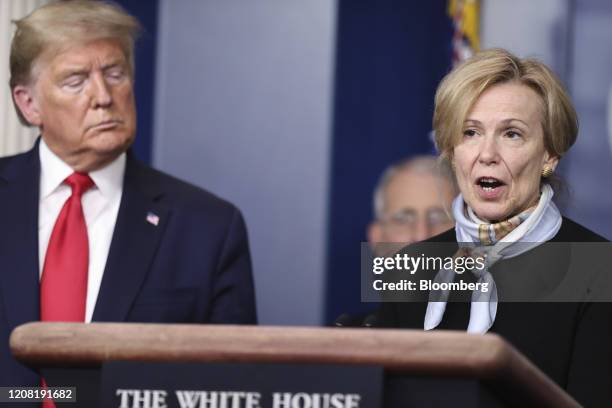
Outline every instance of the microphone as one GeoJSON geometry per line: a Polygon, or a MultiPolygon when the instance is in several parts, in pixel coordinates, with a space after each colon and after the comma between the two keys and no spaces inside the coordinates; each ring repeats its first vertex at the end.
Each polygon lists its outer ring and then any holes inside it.
{"type": "Polygon", "coordinates": [[[339,316],[335,319],[334,326],[339,327],[358,327],[359,325],[359,321],[353,316],[347,313],[344,313],[339,316]]]}
{"type": "Polygon", "coordinates": [[[371,313],[366,315],[353,315],[346,313],[339,315],[334,322],[334,327],[364,327],[368,328],[377,326],[377,318],[375,313],[371,313]]]}
{"type": "Polygon", "coordinates": [[[362,323],[362,327],[370,328],[378,326],[377,325],[377,317],[375,313],[370,313],[364,318],[362,323]]]}

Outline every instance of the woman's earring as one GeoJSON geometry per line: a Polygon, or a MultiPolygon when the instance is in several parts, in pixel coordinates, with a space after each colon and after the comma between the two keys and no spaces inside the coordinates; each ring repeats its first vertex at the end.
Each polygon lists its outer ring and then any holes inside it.
{"type": "Polygon", "coordinates": [[[544,165],[542,172],[542,178],[547,178],[551,176],[553,172],[553,170],[551,166],[549,165],[544,165]]]}

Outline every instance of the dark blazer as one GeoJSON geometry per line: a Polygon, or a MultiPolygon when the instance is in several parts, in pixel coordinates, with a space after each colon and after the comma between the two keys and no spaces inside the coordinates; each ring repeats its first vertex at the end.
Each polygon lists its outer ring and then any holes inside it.
{"type": "MultiPolygon", "coordinates": [[[[121,203],[92,321],[184,323],[221,323],[256,324],[256,315],[251,265],[245,224],[239,211],[231,204],[201,189],[143,165],[128,152],[121,203]],[[149,212],[159,217],[158,226],[146,220],[149,212]]],[[[40,164],[38,144],[29,152],[0,160],[0,386],[15,385],[38,385],[37,374],[17,362],[11,357],[8,346],[9,335],[15,327],[26,322],[39,320],[38,216],[40,164]]]]}
{"type": "MultiPolygon", "coordinates": [[[[555,303],[499,302],[495,321],[489,332],[497,333],[512,344],[544,372],[585,406],[612,406],[612,303],[555,303]]],[[[391,302],[382,304],[377,313],[377,325],[384,327],[396,327],[422,329],[427,303],[391,302]]],[[[567,218],[563,218],[561,229],[550,242],[606,242],[607,240],[567,218]]],[[[469,323],[470,302],[449,302],[441,323],[436,329],[465,331],[469,323]]],[[[456,235],[454,228],[427,241],[434,242],[456,242],[456,235]]],[[[509,280],[517,278],[517,274],[527,274],[531,271],[511,267],[509,280]]],[[[560,268],[565,262],[564,253],[554,257],[560,268]]],[[[585,271],[595,266],[596,259],[584,264],[585,271]]],[[[505,275],[492,273],[496,281],[505,275]]],[[[534,255],[534,262],[541,257],[534,255]]],[[[503,262],[513,262],[514,258],[503,262]]]]}

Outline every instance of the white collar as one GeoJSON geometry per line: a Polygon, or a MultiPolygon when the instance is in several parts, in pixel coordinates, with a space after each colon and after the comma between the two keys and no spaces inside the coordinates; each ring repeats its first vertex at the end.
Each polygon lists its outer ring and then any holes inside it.
{"type": "MultiPolygon", "coordinates": [[[[40,199],[46,198],[58,188],[68,176],[69,176],[75,171],[49,149],[44,140],[41,138],[39,149],[40,162],[41,166],[40,199]]],[[[126,155],[125,152],[103,168],[89,173],[89,175],[95,183],[95,186],[106,199],[112,200],[116,195],[121,194],[126,162],[126,155]]]]}

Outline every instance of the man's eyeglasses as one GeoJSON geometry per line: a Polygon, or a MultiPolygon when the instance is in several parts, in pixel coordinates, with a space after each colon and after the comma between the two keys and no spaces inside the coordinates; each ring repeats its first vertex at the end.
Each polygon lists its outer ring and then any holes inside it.
{"type": "MultiPolygon", "coordinates": [[[[389,227],[407,229],[411,229],[415,228],[419,221],[420,217],[414,210],[405,209],[381,220],[380,222],[384,225],[389,227]]],[[[452,221],[449,215],[442,208],[433,208],[428,210],[425,215],[425,221],[428,226],[432,228],[448,223],[452,221]]]]}

